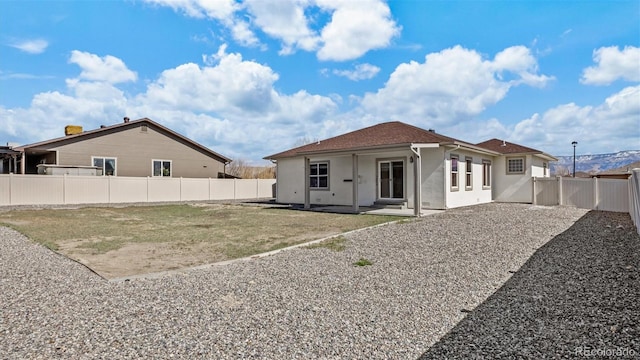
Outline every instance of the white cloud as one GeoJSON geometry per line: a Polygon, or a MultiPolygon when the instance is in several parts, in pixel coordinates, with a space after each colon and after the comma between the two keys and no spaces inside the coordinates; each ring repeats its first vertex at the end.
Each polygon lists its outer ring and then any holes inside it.
{"type": "Polygon", "coordinates": [[[272,84],[278,79],[278,75],[268,67],[252,61],[243,61],[241,54],[226,54],[224,44],[216,54],[205,58],[205,62],[209,65],[218,65],[201,67],[192,63],[181,65],[175,68],[164,71],[159,78],[148,86],[144,101],[151,102],[162,108],[168,108],[191,109],[195,111],[214,112],[222,111],[239,112],[262,112],[269,111],[274,104],[275,91],[272,84]]]}
{"type": "Polygon", "coordinates": [[[0,72],[0,80],[9,79],[25,79],[29,80],[36,79],[51,79],[55,78],[55,76],[49,75],[39,75],[24,73],[10,73],[6,74],[1,71],[0,72]]]}
{"type": "Polygon", "coordinates": [[[496,71],[499,78],[502,78],[505,72],[509,72],[518,76],[516,80],[512,81],[513,84],[524,84],[537,87],[543,87],[554,78],[547,76],[537,74],[538,70],[537,60],[532,55],[530,49],[524,46],[512,46],[498,53],[493,60],[491,68],[496,71]]]}
{"type": "Polygon", "coordinates": [[[624,150],[634,150],[640,148],[640,86],[626,88],[610,96],[601,104],[597,106],[579,106],[574,103],[560,105],[548,110],[543,114],[534,114],[531,118],[523,120],[514,126],[509,140],[554,154],[565,154],[569,152],[571,141],[576,141],[580,144],[582,153],[597,153],[612,152],[624,150]]]}
{"type": "Polygon", "coordinates": [[[370,79],[376,76],[380,70],[380,68],[370,64],[367,63],[363,64],[358,64],[354,70],[332,70],[335,75],[346,77],[351,80],[356,81],[370,79]]]}
{"type": "Polygon", "coordinates": [[[552,78],[537,74],[537,63],[526,48],[519,46],[506,49],[497,54],[494,60],[485,59],[475,51],[456,46],[437,53],[428,54],[423,64],[413,61],[398,65],[385,85],[375,93],[366,93],[362,101],[362,106],[369,113],[377,114],[383,118],[427,123],[431,126],[448,126],[479,114],[489,106],[494,105],[505,97],[510,88],[521,84],[542,86],[552,78]]]}
{"type": "Polygon", "coordinates": [[[230,18],[233,13],[239,8],[235,0],[217,0],[213,1],[209,0],[144,0],[145,2],[156,5],[169,7],[176,11],[182,11],[185,15],[196,18],[203,18],[207,17],[220,20],[224,20],[230,18]]]}
{"type": "Polygon", "coordinates": [[[611,47],[604,47],[594,50],[593,55],[593,59],[597,65],[584,69],[580,82],[584,84],[595,85],[608,85],[619,79],[634,82],[640,81],[640,48],[632,46],[625,46],[621,52],[616,45],[611,47]]]}
{"type": "Polygon", "coordinates": [[[322,29],[321,34],[323,43],[317,55],[320,60],[327,60],[344,61],[358,58],[370,50],[384,48],[390,45],[391,39],[400,34],[401,29],[391,17],[390,9],[386,3],[378,0],[355,1],[345,0],[316,0],[319,7],[333,12],[331,21],[322,29]]]}
{"type": "Polygon", "coordinates": [[[315,50],[319,41],[319,37],[309,28],[307,19],[304,12],[306,6],[310,5],[308,1],[300,0],[279,0],[275,1],[255,0],[247,0],[245,3],[249,11],[255,19],[254,24],[270,37],[282,40],[282,47],[281,54],[289,54],[299,48],[304,50],[311,51],[315,50]]]}
{"type": "MultiPolygon", "coordinates": [[[[311,134],[315,137],[335,135],[334,130],[341,128],[328,120],[335,117],[338,106],[332,97],[311,94],[303,90],[287,95],[274,89],[279,76],[268,66],[252,61],[244,60],[240,54],[226,52],[226,46],[221,46],[216,54],[203,57],[206,65],[187,63],[163,71],[158,78],[150,82],[143,93],[128,95],[114,82],[108,82],[100,66],[93,66],[112,62],[94,55],[78,52],[75,59],[81,64],[80,76],[66,79],[66,90],[35,94],[29,107],[7,109],[0,106],[0,118],[4,119],[0,131],[0,138],[25,144],[61,136],[65,125],[76,124],[91,129],[120,122],[123,116],[134,118],[148,117],[227,156],[255,160],[287,148],[298,138],[311,134]]],[[[106,66],[112,76],[118,78],[122,72],[113,72],[111,67],[106,66]]],[[[123,61],[120,68],[129,71],[123,61]]]]}
{"type": "Polygon", "coordinates": [[[82,70],[79,78],[84,80],[97,81],[104,81],[112,84],[137,80],[137,74],[127,68],[122,60],[113,56],[109,55],[102,57],[86,52],[82,52],[74,49],[68,62],[77,64],[82,70]]]}
{"type": "Polygon", "coordinates": [[[40,39],[34,39],[30,40],[19,41],[9,44],[10,46],[18,49],[24,52],[32,54],[40,54],[44,52],[47,48],[49,44],[46,40],[40,39]]]}
{"type": "Polygon", "coordinates": [[[317,52],[317,59],[339,61],[356,59],[371,50],[384,48],[390,45],[391,40],[399,34],[401,29],[391,17],[389,6],[383,0],[362,0],[356,1],[334,0],[247,0],[240,2],[229,0],[222,2],[203,0],[145,0],[149,3],[169,7],[188,16],[199,18],[209,18],[217,21],[229,30],[234,40],[244,46],[264,46],[256,35],[257,31],[281,42],[280,55],[287,55],[299,50],[317,52]],[[325,24],[318,24],[317,10],[330,14],[332,18],[325,24]]]}

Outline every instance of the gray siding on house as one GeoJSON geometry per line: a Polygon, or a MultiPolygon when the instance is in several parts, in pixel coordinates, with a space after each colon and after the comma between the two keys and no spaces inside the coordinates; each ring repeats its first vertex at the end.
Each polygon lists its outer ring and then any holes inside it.
{"type": "Polygon", "coordinates": [[[55,143],[48,146],[40,146],[39,149],[46,149],[57,152],[58,165],[92,165],[92,156],[117,158],[117,176],[143,177],[152,176],[152,160],[172,160],[172,177],[205,178],[216,178],[219,172],[224,172],[224,162],[212,157],[193,145],[168,135],[151,124],[141,123],[135,127],[102,133],[98,136],[67,143],[55,143]]]}

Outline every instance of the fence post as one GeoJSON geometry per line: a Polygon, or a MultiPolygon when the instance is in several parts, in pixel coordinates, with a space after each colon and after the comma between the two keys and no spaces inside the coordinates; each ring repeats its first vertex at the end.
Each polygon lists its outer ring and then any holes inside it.
{"type": "Polygon", "coordinates": [[[598,179],[599,178],[595,177],[591,179],[593,180],[594,203],[592,207],[592,209],[597,210],[599,209],[599,198],[598,183],[598,179]]]}
{"type": "Polygon", "coordinates": [[[562,176],[558,176],[557,178],[558,182],[558,203],[561,207],[563,204],[563,180],[562,176]]]}
{"type": "Polygon", "coordinates": [[[63,199],[63,204],[65,204],[67,203],[66,198],[66,189],[67,173],[63,174],[62,195],[63,199]]]}
{"type": "Polygon", "coordinates": [[[13,188],[12,186],[14,175],[15,174],[11,173],[9,175],[9,205],[13,205],[12,200],[12,194],[13,188]]]}

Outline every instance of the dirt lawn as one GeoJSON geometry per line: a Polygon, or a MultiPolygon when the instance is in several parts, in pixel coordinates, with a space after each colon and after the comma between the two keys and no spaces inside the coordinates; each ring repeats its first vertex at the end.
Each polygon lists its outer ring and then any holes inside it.
{"type": "Polygon", "coordinates": [[[360,228],[399,219],[391,216],[331,214],[256,206],[202,203],[173,205],[63,209],[16,210],[0,212],[0,225],[8,226],[24,234],[33,240],[86,265],[105,278],[113,278],[189,267],[249,256],[360,228]]]}

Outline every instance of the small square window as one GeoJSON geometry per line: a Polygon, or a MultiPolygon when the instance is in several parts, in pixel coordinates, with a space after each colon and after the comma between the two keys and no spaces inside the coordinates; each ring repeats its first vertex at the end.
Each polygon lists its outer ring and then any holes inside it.
{"type": "Polygon", "coordinates": [[[508,158],[507,161],[507,174],[521,174],[525,173],[525,160],[522,156],[517,158],[508,158]]]}
{"type": "Polygon", "coordinates": [[[317,163],[311,163],[309,170],[310,177],[309,179],[310,189],[315,190],[327,190],[329,187],[329,162],[319,162],[317,163]]]}
{"type": "Polygon", "coordinates": [[[152,176],[155,177],[171,177],[172,173],[172,161],[170,160],[152,160],[152,176]]]}

